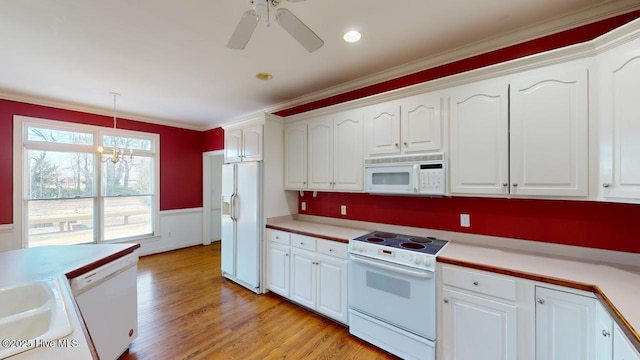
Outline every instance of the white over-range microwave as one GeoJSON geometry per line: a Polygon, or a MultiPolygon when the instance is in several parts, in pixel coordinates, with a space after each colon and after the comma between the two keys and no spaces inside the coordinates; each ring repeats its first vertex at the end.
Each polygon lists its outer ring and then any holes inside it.
{"type": "Polygon", "coordinates": [[[445,153],[433,153],[429,154],[394,156],[365,159],[365,192],[379,194],[389,194],[435,196],[442,196],[446,194],[446,180],[445,153]]]}

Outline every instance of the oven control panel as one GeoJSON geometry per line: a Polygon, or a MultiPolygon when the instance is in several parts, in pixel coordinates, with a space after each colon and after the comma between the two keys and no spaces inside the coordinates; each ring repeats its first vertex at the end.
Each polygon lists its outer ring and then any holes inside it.
{"type": "Polygon", "coordinates": [[[410,267],[434,271],[435,269],[435,256],[396,248],[364,243],[356,241],[350,241],[349,246],[349,252],[352,253],[376,259],[383,260],[410,267]]]}

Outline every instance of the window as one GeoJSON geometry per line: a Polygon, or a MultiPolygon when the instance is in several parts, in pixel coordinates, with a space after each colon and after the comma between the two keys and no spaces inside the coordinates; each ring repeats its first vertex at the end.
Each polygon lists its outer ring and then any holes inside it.
{"type": "Polygon", "coordinates": [[[22,177],[24,198],[22,211],[24,218],[23,224],[26,243],[29,247],[49,245],[110,242],[152,236],[157,232],[157,221],[159,210],[159,170],[159,135],[29,118],[18,117],[18,121],[13,125],[22,128],[21,144],[24,162],[22,177]],[[118,151],[122,159],[114,163],[113,157],[118,151]],[[98,152],[100,146],[104,151],[98,152]]]}

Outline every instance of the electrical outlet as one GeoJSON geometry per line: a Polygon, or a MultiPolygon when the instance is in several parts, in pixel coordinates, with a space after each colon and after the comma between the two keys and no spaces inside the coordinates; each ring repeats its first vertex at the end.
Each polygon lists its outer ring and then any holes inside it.
{"type": "Polygon", "coordinates": [[[340,210],[340,214],[342,215],[346,215],[347,213],[347,209],[346,205],[341,205],[340,210]]]}
{"type": "Polygon", "coordinates": [[[470,227],[470,215],[468,214],[460,214],[460,226],[463,227],[470,227]]]}
{"type": "Polygon", "coordinates": [[[301,211],[306,211],[306,202],[301,202],[301,211]]]}

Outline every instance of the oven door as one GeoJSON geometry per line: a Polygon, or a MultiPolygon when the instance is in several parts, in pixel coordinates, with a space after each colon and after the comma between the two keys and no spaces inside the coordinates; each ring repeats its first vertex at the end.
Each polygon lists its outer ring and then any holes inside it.
{"type": "Polygon", "coordinates": [[[435,306],[436,294],[436,281],[433,272],[409,267],[357,255],[350,253],[349,262],[349,307],[362,313],[431,340],[435,340],[436,334],[436,310],[435,306]]]}
{"type": "Polygon", "coordinates": [[[394,194],[410,194],[418,192],[418,182],[416,177],[419,176],[419,165],[405,164],[403,165],[374,165],[365,167],[366,185],[365,191],[371,193],[394,194]]]}

